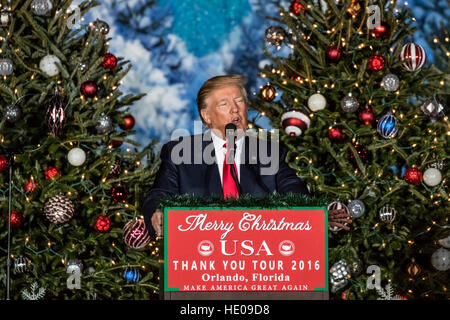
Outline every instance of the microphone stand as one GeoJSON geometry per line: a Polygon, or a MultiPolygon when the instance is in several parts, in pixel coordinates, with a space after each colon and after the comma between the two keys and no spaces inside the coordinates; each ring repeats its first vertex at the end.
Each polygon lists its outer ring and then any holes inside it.
{"type": "Polygon", "coordinates": [[[11,263],[11,217],[12,195],[12,183],[13,161],[13,157],[14,157],[13,153],[8,153],[7,156],[8,160],[7,160],[9,168],[9,189],[8,212],[8,229],[7,252],[7,281],[6,286],[7,284],[6,300],[10,300],[10,283],[11,279],[10,275],[11,263]]]}

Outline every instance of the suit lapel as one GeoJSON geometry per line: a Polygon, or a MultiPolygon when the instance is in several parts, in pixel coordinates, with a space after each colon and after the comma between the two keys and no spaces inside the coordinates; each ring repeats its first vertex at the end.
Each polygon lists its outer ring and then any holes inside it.
{"type": "Polygon", "coordinates": [[[210,164],[205,163],[206,168],[205,179],[205,184],[207,187],[210,196],[216,196],[223,197],[223,188],[221,183],[220,176],[217,164],[215,159],[215,150],[213,146],[213,142],[211,136],[211,132],[207,131],[203,136],[203,152],[208,145],[212,144],[212,152],[211,152],[214,162],[210,164]]]}

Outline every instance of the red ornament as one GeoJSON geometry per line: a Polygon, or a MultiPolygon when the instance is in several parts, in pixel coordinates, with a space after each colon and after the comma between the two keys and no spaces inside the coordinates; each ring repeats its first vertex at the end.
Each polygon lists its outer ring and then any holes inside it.
{"type": "Polygon", "coordinates": [[[114,69],[117,65],[117,59],[114,55],[110,53],[106,53],[103,58],[103,60],[102,64],[103,68],[110,70],[114,69]]]}
{"type": "Polygon", "coordinates": [[[85,96],[89,98],[93,98],[97,93],[98,91],[98,87],[96,83],[93,81],[90,80],[83,82],[81,86],[81,93],[85,96]]]}
{"type": "Polygon", "coordinates": [[[31,179],[24,185],[23,190],[28,193],[29,192],[31,192],[35,190],[37,186],[33,179],[31,179]]]}
{"type": "Polygon", "coordinates": [[[107,216],[101,215],[103,216],[99,216],[95,224],[95,230],[101,232],[105,232],[109,230],[111,226],[111,219],[107,216]]]}
{"type": "Polygon", "coordinates": [[[334,126],[330,128],[329,127],[328,133],[327,135],[330,140],[334,142],[342,142],[346,137],[345,133],[343,131],[343,127],[338,125],[339,126],[334,126]]]}
{"type": "Polygon", "coordinates": [[[110,143],[110,147],[116,148],[120,147],[123,143],[123,141],[119,140],[111,140],[110,143]]]}
{"type": "Polygon", "coordinates": [[[359,120],[365,124],[366,125],[373,125],[375,122],[375,116],[373,110],[369,107],[367,107],[361,111],[360,112],[358,116],[359,120]]]}
{"type": "Polygon", "coordinates": [[[129,114],[125,116],[122,124],[120,124],[120,128],[122,128],[124,130],[130,130],[134,127],[135,123],[135,121],[134,117],[130,114],[129,114]]]}
{"type": "Polygon", "coordinates": [[[113,187],[111,191],[111,196],[114,202],[118,202],[125,203],[128,197],[128,194],[124,186],[118,185],[120,186],[113,187]]]}
{"type": "Polygon", "coordinates": [[[422,173],[419,169],[412,167],[413,168],[409,168],[405,171],[404,178],[407,183],[414,185],[418,185],[422,182],[423,178],[423,174],[422,173]]]}
{"type": "Polygon", "coordinates": [[[426,60],[426,53],[424,49],[420,45],[413,43],[408,43],[402,47],[400,55],[400,59],[403,63],[404,68],[408,71],[411,72],[418,70],[423,66],[426,60]]]}
{"type": "Polygon", "coordinates": [[[372,71],[380,71],[384,68],[385,64],[385,60],[382,56],[378,55],[372,55],[368,60],[368,68],[372,71]]]}
{"type": "Polygon", "coordinates": [[[309,127],[310,123],[310,119],[306,115],[301,112],[294,110],[287,112],[283,114],[281,118],[282,126],[288,136],[299,136],[303,134],[309,127]]]}
{"type": "Polygon", "coordinates": [[[0,172],[4,171],[8,166],[8,163],[7,159],[4,155],[0,154],[0,172]]]}
{"type": "Polygon", "coordinates": [[[49,167],[45,172],[45,179],[47,180],[51,180],[58,176],[61,176],[61,171],[57,168],[50,166],[49,167]]]}
{"type": "Polygon", "coordinates": [[[128,246],[135,249],[139,249],[145,247],[150,241],[150,236],[145,226],[144,220],[141,219],[137,220],[132,220],[127,223],[124,227],[123,232],[124,230],[124,241],[126,244],[128,246]]]}
{"type": "MultiPolygon", "coordinates": [[[[354,147],[358,155],[362,162],[364,162],[369,158],[369,154],[366,148],[358,144],[357,143],[354,147]]],[[[349,151],[349,160],[355,165],[357,164],[353,153],[350,149],[349,151]]]]}
{"type": "Polygon", "coordinates": [[[390,29],[388,24],[384,22],[381,22],[380,26],[378,28],[374,28],[373,30],[373,34],[374,34],[376,38],[386,38],[390,35],[389,34],[390,29]]]}
{"type": "MultiPolygon", "coordinates": [[[[11,213],[11,227],[13,228],[17,228],[21,226],[23,222],[24,218],[22,213],[18,211],[14,210],[12,210],[11,213]]],[[[7,223],[9,218],[8,214],[5,219],[7,223]]]]}
{"type": "Polygon", "coordinates": [[[341,57],[341,51],[337,46],[333,45],[326,50],[326,58],[328,62],[335,63],[339,62],[339,61],[341,57]]]}
{"type": "Polygon", "coordinates": [[[348,298],[347,292],[345,291],[344,290],[341,294],[341,299],[343,300],[347,300],[348,298]]]}
{"type": "Polygon", "coordinates": [[[295,0],[291,2],[289,9],[291,13],[298,16],[300,13],[304,13],[306,10],[306,8],[300,3],[296,0],[295,0]]]}

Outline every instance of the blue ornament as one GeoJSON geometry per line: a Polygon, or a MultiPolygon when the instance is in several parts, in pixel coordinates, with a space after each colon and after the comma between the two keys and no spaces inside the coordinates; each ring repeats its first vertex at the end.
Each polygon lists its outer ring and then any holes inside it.
{"type": "Polygon", "coordinates": [[[406,166],[404,166],[406,165],[402,166],[401,171],[401,176],[403,179],[406,170],[406,166]]]}
{"type": "Polygon", "coordinates": [[[384,138],[388,138],[389,139],[395,137],[398,132],[398,128],[396,126],[398,122],[398,121],[395,117],[391,112],[388,112],[387,114],[380,118],[378,122],[377,129],[378,133],[384,138]]]}
{"type": "Polygon", "coordinates": [[[395,166],[390,166],[389,169],[394,173],[392,174],[397,175],[399,171],[397,167],[395,166]]]}
{"type": "Polygon", "coordinates": [[[141,280],[141,275],[139,269],[135,267],[127,267],[124,271],[123,275],[128,284],[128,282],[139,282],[140,278],[141,280]]]}

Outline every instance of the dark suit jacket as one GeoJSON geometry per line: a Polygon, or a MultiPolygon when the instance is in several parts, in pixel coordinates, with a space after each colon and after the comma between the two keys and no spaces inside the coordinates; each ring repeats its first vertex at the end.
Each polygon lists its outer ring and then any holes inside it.
{"type": "MultiPolygon", "coordinates": [[[[160,155],[161,159],[161,165],[156,175],[153,187],[146,194],[143,206],[143,213],[146,226],[152,236],[156,233],[151,224],[151,218],[156,209],[161,198],[168,195],[183,194],[191,194],[207,198],[215,196],[223,197],[223,191],[217,163],[215,163],[215,153],[210,130],[206,134],[184,137],[168,142],[162,147],[160,155]],[[178,160],[171,157],[172,151],[185,159],[187,163],[176,164],[178,160]],[[214,163],[205,163],[202,157],[204,152],[212,155],[214,163]],[[198,164],[194,163],[196,159],[198,164]]],[[[245,136],[241,154],[240,174],[239,178],[243,194],[249,194],[257,196],[264,196],[276,192],[283,194],[290,192],[294,193],[309,194],[308,190],[304,181],[298,178],[294,170],[285,162],[286,154],[285,148],[280,148],[277,156],[279,166],[275,173],[270,175],[261,174],[261,169],[266,169],[272,165],[263,158],[265,154],[271,155],[274,148],[279,148],[279,144],[249,136],[245,136]],[[262,147],[261,156],[259,151],[262,147]]]]}

